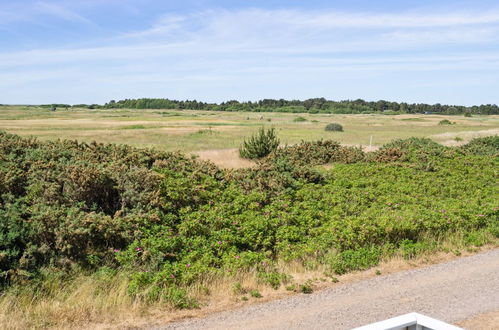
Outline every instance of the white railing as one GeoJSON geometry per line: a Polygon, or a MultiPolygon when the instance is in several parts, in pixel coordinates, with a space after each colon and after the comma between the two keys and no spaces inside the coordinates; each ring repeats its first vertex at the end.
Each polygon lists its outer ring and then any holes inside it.
{"type": "Polygon", "coordinates": [[[446,323],[417,313],[410,313],[403,315],[367,325],[353,329],[356,330],[400,330],[404,329],[411,330],[463,330],[463,329],[446,323]]]}

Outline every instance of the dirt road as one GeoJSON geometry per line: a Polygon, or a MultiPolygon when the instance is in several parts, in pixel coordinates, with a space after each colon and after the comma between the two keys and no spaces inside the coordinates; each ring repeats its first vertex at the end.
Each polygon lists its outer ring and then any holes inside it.
{"type": "Polygon", "coordinates": [[[338,329],[348,329],[409,312],[416,312],[448,322],[453,323],[484,313],[499,310],[499,248],[469,257],[464,257],[445,263],[403,272],[377,277],[351,284],[342,285],[309,295],[301,295],[227,312],[219,313],[203,319],[195,319],[177,323],[172,323],[158,329],[338,329]]]}

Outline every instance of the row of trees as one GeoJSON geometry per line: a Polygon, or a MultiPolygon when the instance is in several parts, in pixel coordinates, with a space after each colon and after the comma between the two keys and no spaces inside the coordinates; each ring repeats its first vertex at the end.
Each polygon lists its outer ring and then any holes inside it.
{"type": "Polygon", "coordinates": [[[256,102],[240,102],[235,100],[219,103],[209,103],[193,100],[188,100],[184,101],[155,98],[143,98],[139,99],[127,99],[117,101],[113,100],[103,105],[94,104],[90,105],[79,104],[72,107],[85,107],[91,109],[105,108],[108,109],[119,108],[142,109],[174,109],[232,111],[277,112],[292,112],[299,113],[303,112],[316,113],[360,113],[383,112],[412,113],[466,114],[464,113],[477,114],[499,114],[499,108],[496,104],[491,104],[467,107],[468,106],[455,105],[429,104],[419,103],[391,102],[383,100],[375,101],[367,101],[360,99],[354,100],[334,101],[323,98],[316,98],[304,100],[264,99],[256,102]]]}

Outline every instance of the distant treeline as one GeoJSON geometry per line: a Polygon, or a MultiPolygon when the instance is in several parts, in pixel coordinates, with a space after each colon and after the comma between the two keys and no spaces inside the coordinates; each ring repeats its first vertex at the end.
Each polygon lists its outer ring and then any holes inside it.
{"type": "MultiPolygon", "coordinates": [[[[484,114],[488,115],[499,114],[499,106],[492,104],[473,106],[468,106],[416,103],[392,102],[381,100],[375,102],[359,99],[355,100],[335,101],[327,100],[324,98],[317,98],[302,100],[266,99],[254,102],[240,102],[235,100],[219,103],[209,103],[192,100],[180,101],[176,100],[152,98],[142,98],[140,99],[128,99],[117,101],[112,100],[104,105],[100,105],[94,104],[90,105],[82,104],[74,105],[71,107],[83,107],[91,109],[109,109],[118,108],[141,109],[171,109],[231,111],[271,112],[314,113],[337,113],[346,114],[387,112],[396,113],[427,113],[450,114],[484,114]]],[[[43,107],[69,108],[71,105],[59,104],[50,104],[43,107]]]]}

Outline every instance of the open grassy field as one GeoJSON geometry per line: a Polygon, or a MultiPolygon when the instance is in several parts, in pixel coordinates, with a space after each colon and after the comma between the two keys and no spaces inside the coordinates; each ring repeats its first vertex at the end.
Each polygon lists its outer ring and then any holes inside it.
{"type": "Polygon", "coordinates": [[[205,159],[210,159],[223,166],[234,167],[247,164],[240,160],[234,161],[238,153],[230,149],[238,148],[244,139],[252,134],[262,125],[275,127],[282,144],[293,144],[305,140],[334,139],[344,144],[369,146],[371,137],[373,146],[379,146],[397,138],[420,137],[429,137],[440,143],[451,145],[463,143],[474,137],[499,134],[499,116],[477,116],[469,118],[461,116],[425,115],[387,115],[379,114],[357,115],[271,113],[227,112],[180,110],[89,110],[85,109],[75,110],[58,109],[54,112],[43,108],[15,106],[2,106],[0,110],[0,129],[23,136],[32,135],[44,140],[53,139],[75,139],[88,142],[93,141],[152,147],[161,150],[172,151],[195,152],[205,159]],[[344,132],[324,132],[325,125],[335,121],[343,125],[344,132]],[[456,124],[450,125],[438,125],[444,118],[456,124]],[[304,117],[306,121],[294,121],[298,117],[304,117]]]}

